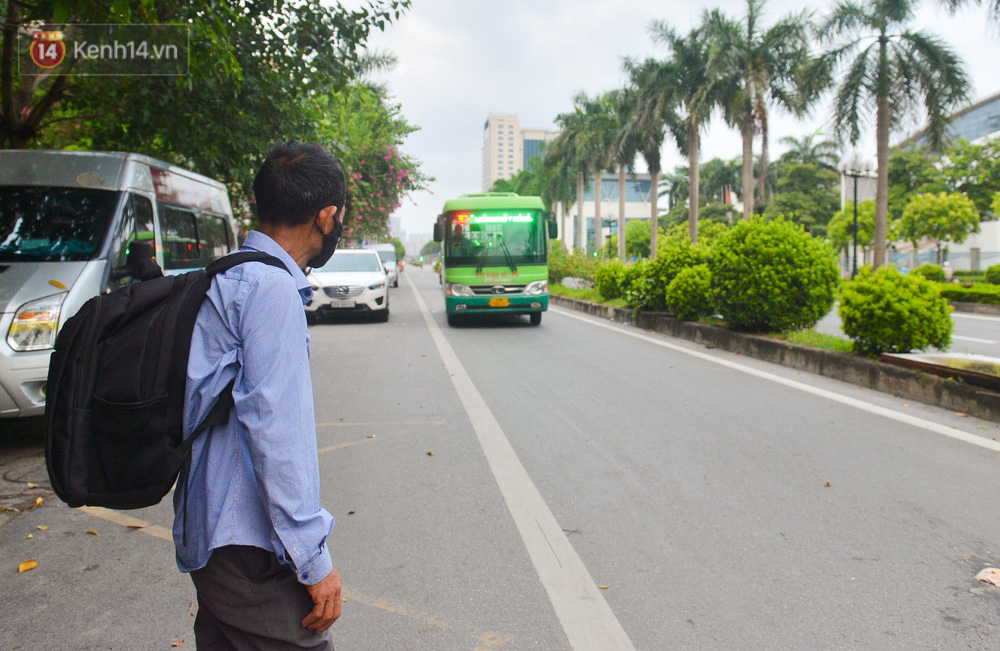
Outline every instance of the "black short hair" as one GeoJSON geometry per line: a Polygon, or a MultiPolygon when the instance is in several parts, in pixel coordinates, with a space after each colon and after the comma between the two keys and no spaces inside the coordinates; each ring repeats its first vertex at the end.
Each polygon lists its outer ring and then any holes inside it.
{"type": "Polygon", "coordinates": [[[254,179],[253,189],[260,221],[272,224],[296,226],[308,223],[321,209],[332,205],[342,210],[346,200],[346,184],[344,172],[338,160],[323,147],[317,144],[298,142],[290,142],[273,147],[254,179]]]}

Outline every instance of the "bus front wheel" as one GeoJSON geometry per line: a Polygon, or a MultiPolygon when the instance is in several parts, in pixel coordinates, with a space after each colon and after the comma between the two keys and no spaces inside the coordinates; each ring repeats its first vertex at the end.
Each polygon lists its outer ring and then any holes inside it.
{"type": "Polygon", "coordinates": [[[529,315],[531,325],[536,326],[540,325],[542,318],[542,312],[534,312],[529,315]]]}
{"type": "Polygon", "coordinates": [[[459,315],[455,314],[447,314],[447,322],[449,326],[454,327],[459,324],[459,315]]]}

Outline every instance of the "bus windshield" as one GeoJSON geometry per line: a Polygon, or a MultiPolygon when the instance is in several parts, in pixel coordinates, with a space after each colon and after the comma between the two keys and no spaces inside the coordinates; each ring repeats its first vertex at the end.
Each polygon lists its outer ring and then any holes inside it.
{"type": "Polygon", "coordinates": [[[119,192],[107,190],[35,186],[1,186],[0,191],[0,262],[39,261],[84,261],[94,258],[98,253],[114,213],[119,192]]]}
{"type": "Polygon", "coordinates": [[[540,210],[484,210],[480,211],[461,211],[446,213],[446,229],[444,251],[448,266],[507,266],[515,269],[518,264],[546,264],[547,243],[545,237],[545,223],[540,210]]]}

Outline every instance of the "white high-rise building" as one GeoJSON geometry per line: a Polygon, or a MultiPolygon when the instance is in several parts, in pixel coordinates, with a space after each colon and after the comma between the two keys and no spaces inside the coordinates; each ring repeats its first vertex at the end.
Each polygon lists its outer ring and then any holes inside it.
{"type": "Polygon", "coordinates": [[[528,167],[532,158],[540,155],[543,144],[551,141],[558,135],[557,131],[541,129],[522,129],[516,114],[490,113],[484,125],[482,152],[482,191],[489,191],[497,180],[510,178],[528,167]]]}

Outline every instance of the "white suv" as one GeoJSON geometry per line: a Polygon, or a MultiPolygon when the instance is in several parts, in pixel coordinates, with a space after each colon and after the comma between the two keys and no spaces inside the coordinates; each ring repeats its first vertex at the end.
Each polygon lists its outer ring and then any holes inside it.
{"type": "Polygon", "coordinates": [[[377,321],[386,322],[389,316],[389,298],[386,272],[377,253],[369,249],[344,249],[337,251],[326,265],[311,270],[307,276],[314,290],[313,300],[305,307],[308,322],[314,323],[319,316],[332,314],[357,313],[372,314],[377,321]]]}

